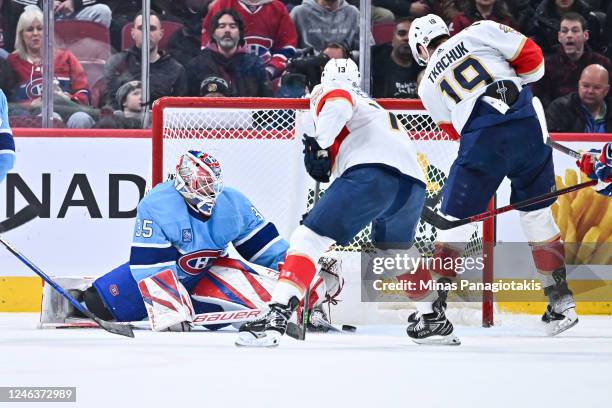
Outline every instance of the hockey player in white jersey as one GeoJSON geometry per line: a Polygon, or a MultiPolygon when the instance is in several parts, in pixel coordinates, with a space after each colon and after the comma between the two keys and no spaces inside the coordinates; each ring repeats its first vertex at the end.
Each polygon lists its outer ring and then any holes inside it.
{"type": "MultiPolygon", "coordinates": [[[[543,143],[542,131],[532,101],[533,97],[527,85],[540,79],[544,73],[544,61],[541,50],[533,41],[510,27],[490,21],[478,21],[451,38],[446,26],[440,17],[431,14],[414,20],[410,28],[409,41],[414,58],[426,68],[418,93],[433,120],[449,135],[460,140],[459,152],[449,172],[442,196],[441,212],[454,219],[465,218],[483,212],[503,179],[508,176],[512,186],[511,203],[549,193],[555,188],[555,183],[551,149],[543,143]]],[[[546,323],[548,334],[555,335],[575,325],[578,321],[575,310],[575,302],[566,280],[564,248],[550,209],[554,199],[519,210],[522,228],[530,244],[534,261],[550,303],[541,319],[546,323]]],[[[407,332],[416,341],[426,342],[429,336],[429,322],[434,322],[446,305],[444,301],[435,302],[436,293],[425,293],[417,304],[418,313],[412,315],[412,323],[407,332]]],[[[466,242],[471,230],[469,226],[438,232],[438,242],[434,256],[444,259],[455,259],[461,255],[462,247],[451,243],[466,242]]],[[[420,279],[456,276],[452,268],[439,268],[435,270],[420,270],[420,279]]]]}
{"type": "MultiPolygon", "coordinates": [[[[278,276],[277,266],[284,259],[288,244],[279,234],[274,224],[265,220],[248,198],[235,189],[224,187],[220,164],[212,155],[199,151],[189,151],[180,158],[174,179],[160,184],[150,191],[138,205],[129,263],[123,265],[95,280],[90,288],[84,292],[84,301],[91,312],[106,320],[135,321],[148,317],[153,330],[186,330],[196,313],[265,308],[278,276]],[[228,247],[231,243],[246,262],[228,257],[228,247]]],[[[326,275],[323,282],[315,282],[310,304],[317,307],[329,296],[339,289],[338,277],[326,275]]]]}
{"type": "MultiPolygon", "coordinates": [[[[298,228],[292,234],[287,255],[271,300],[270,312],[260,319],[243,324],[236,345],[265,347],[276,346],[286,329],[286,324],[317,272],[316,259],[334,243],[346,244],[363,228],[372,222],[372,241],[375,246],[382,249],[409,248],[412,244],[424,202],[425,192],[424,174],[417,162],[415,147],[394,115],[381,107],[359,89],[359,72],[355,63],[348,59],[332,59],[325,65],[320,85],[314,88],[310,100],[310,108],[315,121],[316,134],[304,137],[306,170],[316,181],[327,182],[332,174],[335,179],[298,228]]],[[[448,335],[452,335],[452,326],[446,328],[448,335]]]]}
{"type": "Polygon", "coordinates": [[[0,182],[2,182],[10,169],[14,166],[15,158],[15,147],[11,129],[8,120],[8,105],[6,97],[2,90],[0,90],[0,182]]]}

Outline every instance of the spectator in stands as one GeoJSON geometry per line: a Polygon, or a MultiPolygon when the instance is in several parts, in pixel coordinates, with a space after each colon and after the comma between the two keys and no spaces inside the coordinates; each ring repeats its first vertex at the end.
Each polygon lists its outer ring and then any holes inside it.
{"type": "Polygon", "coordinates": [[[321,51],[328,42],[346,43],[350,49],[359,49],[359,10],[344,0],[304,0],[302,4],[292,9],[291,16],[298,33],[298,49],[312,48],[317,51],[321,51]]]}
{"type": "MultiPolygon", "coordinates": [[[[96,22],[110,28],[112,17],[111,9],[108,6],[97,0],[54,0],[54,11],[56,19],[70,19],[96,22]]],[[[16,30],[16,22],[26,6],[37,6],[42,9],[43,4],[43,0],[10,0],[10,10],[4,10],[10,14],[7,19],[8,27],[5,27],[5,31],[7,50],[12,51],[12,46],[16,39],[11,37],[16,30]],[[12,34],[8,39],[8,33],[12,34]]]]}
{"type": "Polygon", "coordinates": [[[416,81],[418,74],[421,70],[413,58],[408,40],[408,34],[411,24],[410,20],[405,19],[397,23],[391,44],[384,44],[373,47],[372,56],[372,96],[376,98],[418,98],[416,81]]]}
{"type": "Polygon", "coordinates": [[[205,97],[225,97],[230,96],[230,92],[228,83],[222,78],[211,76],[204,79],[201,84],[200,89],[200,96],[205,97]]]}
{"type": "Polygon", "coordinates": [[[504,0],[469,0],[466,5],[465,11],[455,16],[449,25],[450,36],[454,35],[477,21],[484,20],[490,20],[504,24],[517,29],[516,23],[509,10],[504,0]]]}
{"type": "Polygon", "coordinates": [[[203,22],[202,39],[202,46],[206,48],[212,40],[213,32],[208,30],[213,17],[222,10],[231,9],[235,10],[242,20],[244,25],[243,38],[248,50],[262,59],[270,79],[278,78],[284,72],[288,60],[294,57],[297,40],[296,30],[284,4],[277,0],[215,0],[211,5],[203,22]]]}
{"type": "Polygon", "coordinates": [[[578,92],[573,92],[555,99],[546,110],[546,117],[549,131],[553,132],[590,133],[612,133],[612,107],[610,99],[606,99],[610,87],[608,70],[599,64],[594,64],[586,67],[581,74],[578,86],[578,92]]]}
{"type": "MultiPolygon", "coordinates": [[[[8,61],[16,76],[16,85],[13,90],[12,101],[18,102],[23,109],[22,114],[38,115],[41,111],[42,105],[42,74],[43,14],[37,6],[29,6],[22,13],[17,24],[15,51],[9,55],[8,61]]],[[[76,58],[70,51],[57,49],[54,55],[54,109],[61,117],[68,127],[81,128],[89,128],[95,123],[92,117],[93,111],[89,108],[90,98],[87,82],[87,77],[82,66],[76,58]]]]}
{"type": "Polygon", "coordinates": [[[557,43],[557,39],[561,18],[565,13],[572,12],[578,13],[587,21],[590,28],[590,44],[595,50],[599,49],[600,34],[601,28],[597,19],[586,4],[580,0],[543,0],[536,9],[534,15],[526,21],[523,29],[526,34],[534,37],[534,39],[546,55],[553,52],[557,43]]]}
{"type": "Polygon", "coordinates": [[[323,52],[316,54],[311,52],[300,58],[293,59],[287,67],[287,73],[283,78],[279,96],[286,97],[303,97],[306,88],[310,91],[319,83],[324,66],[330,59],[339,58],[349,58],[350,54],[350,50],[342,43],[330,42],[324,46],[323,52]]]}
{"type": "Polygon", "coordinates": [[[224,9],[212,16],[208,30],[211,34],[211,40],[198,56],[191,60],[187,66],[187,73],[189,85],[189,94],[195,96],[199,95],[200,87],[204,79],[211,76],[222,78],[228,83],[231,96],[245,96],[257,97],[272,96],[272,89],[266,69],[260,58],[256,55],[249,53],[244,44],[244,23],[236,10],[230,9],[224,9]]]}
{"type": "Polygon", "coordinates": [[[116,101],[120,109],[105,115],[96,123],[95,128],[141,129],[143,126],[143,108],[141,104],[142,90],[142,86],[140,81],[129,81],[121,86],[118,90],[116,96],[116,101]]]}
{"type": "Polygon", "coordinates": [[[587,42],[590,33],[586,29],[586,20],[579,14],[570,12],[565,14],[561,22],[558,38],[560,46],[556,52],[545,59],[546,72],[543,78],[534,85],[534,94],[540,98],[545,108],[554,99],[567,94],[576,90],[579,77],[585,67],[592,64],[600,64],[610,71],[612,67],[610,60],[602,55],[592,51],[587,42]]]}
{"type": "Polygon", "coordinates": [[[186,0],[177,3],[183,4],[184,11],[180,14],[184,27],[173,34],[168,44],[168,52],[180,63],[184,66],[193,58],[199,54],[201,47],[202,19],[206,14],[208,6],[212,0],[186,0]]]}
{"type": "MultiPolygon", "coordinates": [[[[128,23],[133,22],[134,18],[141,12],[142,6],[142,0],[100,0],[109,6],[112,12],[113,17],[110,28],[111,40],[111,44],[114,50],[121,50],[122,28],[128,23]]],[[[181,21],[172,15],[173,6],[173,2],[180,2],[183,0],[150,0],[151,11],[154,12],[164,20],[168,20],[181,21]]]]}
{"type": "MultiPolygon", "coordinates": [[[[150,67],[150,103],[163,96],[185,96],[188,92],[185,68],[166,52],[157,47],[164,34],[159,16],[155,13],[150,14],[150,34],[149,39],[150,51],[149,55],[150,67]]],[[[142,14],[138,14],[135,18],[132,33],[135,45],[119,53],[112,55],[104,67],[104,77],[107,84],[107,93],[105,103],[112,105],[115,109],[119,108],[114,100],[117,90],[128,81],[140,80],[141,76],[142,19],[142,14]]]]}

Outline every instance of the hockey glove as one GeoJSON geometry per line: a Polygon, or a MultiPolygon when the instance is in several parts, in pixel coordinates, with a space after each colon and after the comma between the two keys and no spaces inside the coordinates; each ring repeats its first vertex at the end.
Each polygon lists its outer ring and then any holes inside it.
{"type": "Polygon", "coordinates": [[[315,138],[304,134],[303,144],[304,142],[304,164],[309,175],[316,181],[325,183],[329,182],[331,173],[332,161],[328,149],[322,149],[317,142],[315,138]]]}

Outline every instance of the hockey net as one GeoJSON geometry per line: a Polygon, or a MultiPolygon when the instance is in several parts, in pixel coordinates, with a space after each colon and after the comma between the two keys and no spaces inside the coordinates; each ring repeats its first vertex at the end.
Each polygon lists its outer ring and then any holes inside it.
{"type": "MultiPolygon", "coordinates": [[[[221,162],[225,184],[241,191],[249,198],[260,213],[276,224],[282,236],[288,239],[303,215],[315,203],[315,184],[304,171],[301,139],[304,132],[312,134],[313,126],[307,99],[242,98],[166,98],[157,101],[153,108],[153,136],[152,181],[153,185],[163,181],[173,174],[178,158],[187,150],[203,150],[212,154],[221,162]]],[[[418,100],[378,100],[382,106],[396,115],[417,147],[417,158],[427,177],[427,206],[439,208],[440,194],[450,167],[457,153],[458,145],[435,125],[418,100]]],[[[387,321],[396,318],[403,320],[412,306],[404,302],[387,302],[370,305],[357,304],[349,301],[344,304],[343,320],[357,323],[387,321]],[[392,314],[394,318],[382,318],[392,314]]],[[[334,248],[342,258],[347,285],[344,296],[359,297],[359,252],[372,248],[369,227],[359,233],[347,246],[334,248]]],[[[476,320],[486,326],[493,324],[493,307],[492,294],[486,291],[479,300],[461,303],[457,309],[462,310],[461,322],[472,323],[476,320]]],[[[467,250],[471,255],[488,250],[484,243],[493,241],[493,222],[489,221],[478,225],[470,239],[467,250]]],[[[415,246],[424,257],[430,254],[437,235],[436,229],[421,221],[418,227],[415,246]]],[[[492,281],[492,257],[490,253],[486,258],[482,281],[492,281]]],[[[324,194],[326,186],[322,184],[318,194],[324,194]]]]}

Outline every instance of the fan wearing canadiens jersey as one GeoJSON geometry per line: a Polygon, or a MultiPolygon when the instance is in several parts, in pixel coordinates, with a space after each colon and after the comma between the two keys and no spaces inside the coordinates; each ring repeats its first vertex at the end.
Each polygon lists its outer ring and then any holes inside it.
{"type": "Polygon", "coordinates": [[[288,320],[305,294],[306,289],[317,273],[316,260],[335,243],[345,245],[361,230],[372,222],[372,242],[382,250],[406,249],[411,247],[424,203],[425,193],[424,175],[417,162],[415,146],[395,116],[383,108],[359,89],[360,74],[356,64],[351,59],[332,59],[325,65],[321,78],[321,84],[314,88],[310,100],[310,109],[314,118],[316,131],[312,136],[304,135],[306,170],[318,182],[328,182],[332,173],[335,178],[323,196],[315,205],[298,228],[292,234],[288,251],[277,284],[274,289],[268,314],[242,326],[236,344],[240,346],[267,347],[277,346],[286,329],[288,320]]]}
{"type": "MultiPolygon", "coordinates": [[[[551,148],[543,143],[543,133],[528,84],[538,80],[544,75],[544,61],[541,49],[530,39],[511,28],[493,21],[478,21],[451,38],[442,18],[431,14],[415,20],[410,27],[409,41],[414,58],[426,68],[418,93],[433,120],[447,133],[460,141],[458,155],[450,169],[443,191],[440,211],[453,219],[465,218],[485,211],[488,203],[505,177],[510,178],[513,203],[554,191],[555,183],[551,148]]],[[[578,322],[574,300],[566,279],[564,248],[550,209],[554,199],[524,208],[519,213],[522,228],[530,244],[534,262],[550,304],[542,317],[550,336],[571,328],[578,322]]],[[[408,333],[416,342],[427,342],[431,336],[431,330],[444,314],[446,293],[414,293],[418,311],[412,315],[408,333]]],[[[445,260],[432,265],[450,265],[446,260],[459,258],[463,250],[461,242],[467,242],[473,226],[467,226],[439,232],[434,257],[445,260]]],[[[412,277],[419,280],[437,278],[452,279],[456,276],[454,269],[441,267],[420,271],[412,277]]]]}
{"type": "MultiPolygon", "coordinates": [[[[129,262],[98,278],[84,294],[84,300],[89,310],[105,320],[138,321],[148,317],[152,329],[156,331],[170,330],[175,331],[189,330],[195,314],[213,312],[265,308],[278,276],[277,268],[284,259],[288,244],[279,234],[274,224],[265,220],[249,199],[237,190],[223,186],[220,163],[211,155],[200,151],[189,151],[180,158],[174,178],[153,188],[138,205],[129,262]],[[228,257],[228,247],[231,243],[245,261],[228,257]]],[[[316,307],[326,299],[326,290],[336,292],[341,287],[337,274],[335,283],[332,276],[325,276],[315,283],[310,303],[316,307]]]]}

